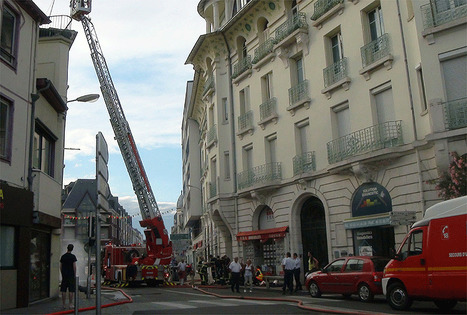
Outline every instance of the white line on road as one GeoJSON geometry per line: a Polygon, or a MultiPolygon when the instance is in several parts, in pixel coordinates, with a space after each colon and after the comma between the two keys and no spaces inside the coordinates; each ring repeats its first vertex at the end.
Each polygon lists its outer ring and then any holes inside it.
{"type": "Polygon", "coordinates": [[[211,298],[213,298],[213,296],[204,294],[202,293],[194,293],[184,292],[179,289],[173,289],[175,290],[168,289],[164,289],[164,291],[168,291],[173,293],[180,294],[191,295],[198,296],[202,296],[206,297],[207,296],[211,298]]]}
{"type": "Polygon", "coordinates": [[[165,306],[171,308],[184,309],[197,308],[197,306],[191,305],[180,304],[180,302],[152,302],[152,304],[165,306]]]}
{"type": "Polygon", "coordinates": [[[198,300],[189,300],[188,302],[192,303],[205,304],[212,304],[218,306],[237,306],[237,304],[233,303],[223,302],[219,299],[218,301],[214,301],[198,300]]]}

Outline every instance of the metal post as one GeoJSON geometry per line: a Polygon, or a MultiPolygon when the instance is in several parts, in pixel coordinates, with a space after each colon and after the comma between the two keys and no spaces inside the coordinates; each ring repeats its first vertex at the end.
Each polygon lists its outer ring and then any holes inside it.
{"type": "Polygon", "coordinates": [[[88,231],[88,264],[87,283],[87,287],[86,298],[89,299],[90,299],[91,284],[91,256],[92,248],[93,247],[89,246],[89,242],[92,236],[92,214],[91,212],[89,217],[88,224],[89,224],[88,231]]]}
{"type": "MultiPolygon", "coordinates": [[[[76,276],[75,279],[75,287],[74,304],[74,314],[76,315],[78,314],[79,306],[79,276],[76,276]]],[[[62,293],[65,294],[66,294],[66,292],[62,293]]]]}
{"type": "Polygon", "coordinates": [[[96,315],[100,315],[101,313],[101,245],[100,224],[101,224],[100,219],[100,205],[98,205],[96,210],[96,223],[95,221],[96,229],[96,245],[95,243],[96,249],[96,315]]]}

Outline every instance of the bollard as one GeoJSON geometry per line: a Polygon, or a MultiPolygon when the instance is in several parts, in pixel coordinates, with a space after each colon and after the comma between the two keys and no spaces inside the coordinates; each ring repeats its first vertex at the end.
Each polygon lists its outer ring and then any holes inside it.
{"type": "Polygon", "coordinates": [[[76,315],[78,314],[79,306],[79,278],[80,277],[76,276],[75,281],[75,287],[74,304],[74,314],[76,315]]]}

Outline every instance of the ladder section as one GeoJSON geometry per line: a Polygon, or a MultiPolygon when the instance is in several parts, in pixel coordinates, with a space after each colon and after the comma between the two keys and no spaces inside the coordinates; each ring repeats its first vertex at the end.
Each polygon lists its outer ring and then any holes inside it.
{"type": "Polygon", "coordinates": [[[84,15],[80,15],[80,17],[89,47],[91,52],[91,56],[97,75],[104,100],[110,117],[110,121],[132,183],[134,191],[137,197],[143,220],[151,219],[157,217],[162,217],[151,188],[134,140],[128,123],[126,119],[109,71],[96,34],[95,29],[91,21],[84,15]]]}

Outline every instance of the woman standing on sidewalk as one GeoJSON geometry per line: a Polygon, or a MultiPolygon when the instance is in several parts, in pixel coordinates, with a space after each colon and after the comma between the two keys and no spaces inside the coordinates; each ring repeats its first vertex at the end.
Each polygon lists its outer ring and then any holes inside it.
{"type": "Polygon", "coordinates": [[[252,292],[253,278],[253,272],[252,272],[254,267],[253,267],[250,259],[248,259],[245,266],[244,267],[244,292],[246,292],[247,284],[248,282],[250,287],[249,291],[252,292]]]}

